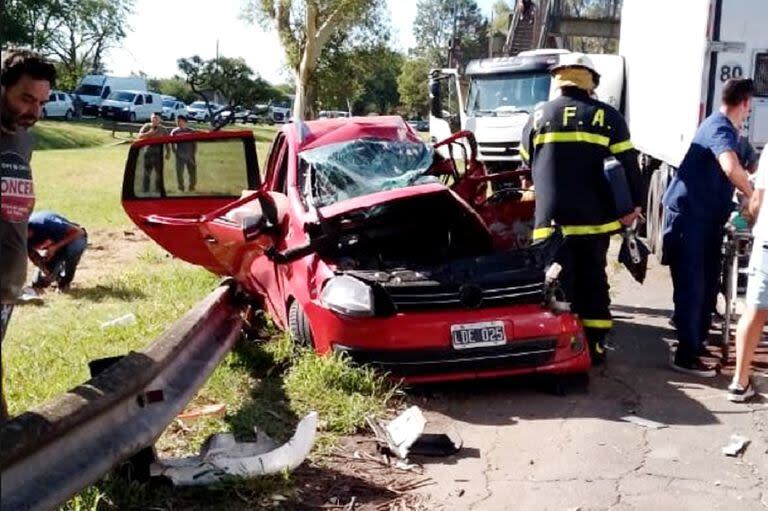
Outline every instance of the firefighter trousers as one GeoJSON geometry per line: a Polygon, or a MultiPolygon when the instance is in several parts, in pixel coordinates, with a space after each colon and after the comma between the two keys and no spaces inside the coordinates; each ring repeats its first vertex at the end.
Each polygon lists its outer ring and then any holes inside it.
{"type": "Polygon", "coordinates": [[[566,297],[571,303],[571,309],[581,318],[592,352],[602,355],[606,336],[612,327],[608,278],[606,273],[607,253],[610,242],[610,234],[600,234],[596,235],[568,235],[556,258],[563,268],[560,278],[566,297]]]}

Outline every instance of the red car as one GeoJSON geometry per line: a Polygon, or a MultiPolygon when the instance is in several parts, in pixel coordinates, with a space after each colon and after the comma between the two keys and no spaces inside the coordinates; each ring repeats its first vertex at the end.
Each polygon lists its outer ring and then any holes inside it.
{"type": "Polygon", "coordinates": [[[423,142],[400,117],[368,117],[301,122],[284,125],[272,143],[263,182],[260,178],[253,134],[249,131],[224,131],[140,140],[132,145],[126,168],[122,198],[125,211],[138,226],[173,255],[222,275],[229,275],[299,343],[313,347],[320,354],[341,350],[360,363],[373,364],[413,382],[421,382],[544,372],[558,374],[587,373],[591,363],[579,319],[558,302],[558,287],[551,263],[562,239],[554,235],[547,242],[530,246],[533,205],[517,189],[490,182],[518,182],[520,171],[488,175],[484,166],[475,159],[476,149],[471,133],[460,133],[434,147],[423,142]],[[464,153],[464,167],[452,159],[455,152],[464,153]]]}

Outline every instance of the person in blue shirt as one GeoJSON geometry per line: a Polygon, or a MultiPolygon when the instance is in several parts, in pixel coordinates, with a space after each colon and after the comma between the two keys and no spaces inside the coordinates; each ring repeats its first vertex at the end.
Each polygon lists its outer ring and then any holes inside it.
{"type": "Polygon", "coordinates": [[[27,248],[30,259],[39,269],[32,285],[33,289],[38,292],[50,286],[54,281],[60,291],[67,291],[75,275],[76,269],[87,246],[87,233],[82,227],[51,211],[34,212],[29,219],[27,248]]]}
{"type": "Polygon", "coordinates": [[[662,201],[665,209],[663,263],[670,266],[674,290],[674,319],[679,343],[670,367],[681,372],[706,377],[715,377],[716,368],[703,362],[700,356],[705,349],[703,343],[708,336],[715,307],[721,270],[720,263],[724,226],[733,210],[734,186],[748,198],[753,194],[748,174],[740,162],[739,132],[748,116],[755,87],[752,79],[731,79],[723,87],[721,108],[710,116],[700,125],[680,167],[665,193],[662,201]]]}

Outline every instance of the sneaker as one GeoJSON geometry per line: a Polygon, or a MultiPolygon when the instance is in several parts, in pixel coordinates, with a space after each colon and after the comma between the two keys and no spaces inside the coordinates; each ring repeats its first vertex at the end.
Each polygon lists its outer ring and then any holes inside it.
{"type": "Polygon", "coordinates": [[[756,395],[751,379],[750,379],[746,387],[743,387],[736,382],[733,382],[729,385],[728,390],[727,399],[732,402],[744,402],[748,401],[756,395]]]}
{"type": "Polygon", "coordinates": [[[674,359],[670,362],[670,366],[673,370],[690,375],[709,378],[715,377],[717,374],[716,368],[703,362],[697,358],[690,362],[685,363],[679,362],[674,359]]]}

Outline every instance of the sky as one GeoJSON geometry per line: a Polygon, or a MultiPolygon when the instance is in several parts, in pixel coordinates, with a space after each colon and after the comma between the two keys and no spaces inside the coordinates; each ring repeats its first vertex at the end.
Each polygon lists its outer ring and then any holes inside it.
{"type": "MultiPolygon", "coordinates": [[[[178,73],[176,59],[197,54],[206,60],[215,57],[218,40],[219,55],[244,58],[249,66],[263,78],[273,83],[292,81],[291,73],[285,69],[285,59],[275,31],[266,31],[256,24],[251,24],[240,19],[243,0],[136,0],[134,13],[129,20],[130,30],[119,46],[108,53],[105,62],[111,74],[121,76],[142,71],[151,77],[170,77],[178,73]]],[[[392,24],[394,48],[404,51],[415,45],[412,26],[416,13],[416,0],[387,0],[392,24]]],[[[478,4],[486,15],[490,16],[491,8],[495,0],[478,0],[478,4]]]]}

